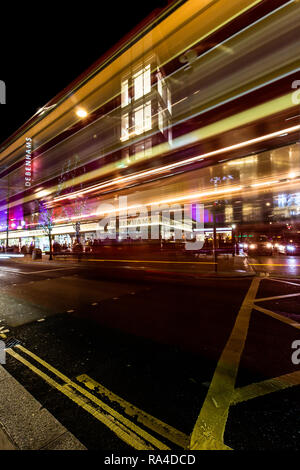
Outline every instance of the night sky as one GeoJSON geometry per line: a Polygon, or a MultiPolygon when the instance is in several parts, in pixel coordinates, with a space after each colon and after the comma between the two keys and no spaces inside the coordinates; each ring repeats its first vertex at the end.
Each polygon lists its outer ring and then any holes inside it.
{"type": "Polygon", "coordinates": [[[16,130],[40,108],[89,67],[104,53],[156,8],[166,6],[168,2],[164,0],[155,0],[140,2],[97,2],[86,1],[78,4],[61,0],[60,2],[38,2],[39,7],[35,7],[33,2],[26,2],[26,6],[21,9],[14,1],[1,8],[0,54],[0,80],[5,81],[7,94],[6,105],[0,105],[0,144],[16,130]],[[3,7],[5,12],[2,17],[3,7]],[[2,28],[4,23],[7,28],[2,28]]]}

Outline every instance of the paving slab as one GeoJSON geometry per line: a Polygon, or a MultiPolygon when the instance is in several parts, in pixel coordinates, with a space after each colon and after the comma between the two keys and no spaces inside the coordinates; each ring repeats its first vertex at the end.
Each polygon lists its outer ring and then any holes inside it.
{"type": "Polygon", "coordinates": [[[17,450],[17,449],[10,439],[5,431],[0,427],[0,450],[17,450]]]}
{"type": "MultiPolygon", "coordinates": [[[[68,446],[70,443],[71,449],[84,449],[81,443],[72,435],[66,436],[63,440],[62,437],[67,433],[67,429],[58,422],[28,391],[0,366],[0,375],[3,379],[0,383],[0,423],[12,440],[17,448],[21,450],[37,450],[45,448],[57,439],[61,439],[59,445],[61,449],[69,450],[68,446]]],[[[7,439],[2,431],[3,445],[8,445],[7,439]]]]}

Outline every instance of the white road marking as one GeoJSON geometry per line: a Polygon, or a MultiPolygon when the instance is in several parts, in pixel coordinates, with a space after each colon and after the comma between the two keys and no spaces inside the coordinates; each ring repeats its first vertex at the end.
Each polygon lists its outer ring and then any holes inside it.
{"type": "Polygon", "coordinates": [[[65,270],[75,269],[78,267],[64,267],[62,268],[58,268],[48,269],[37,271],[26,272],[15,269],[6,269],[0,268],[0,271],[9,272],[16,274],[23,274],[27,275],[31,274],[35,274],[52,271],[65,270]]]}
{"type": "Polygon", "coordinates": [[[76,267],[62,267],[64,268],[59,268],[47,269],[38,271],[26,272],[20,272],[23,274],[34,274],[46,272],[53,271],[63,270],[76,269],[76,267]]]}

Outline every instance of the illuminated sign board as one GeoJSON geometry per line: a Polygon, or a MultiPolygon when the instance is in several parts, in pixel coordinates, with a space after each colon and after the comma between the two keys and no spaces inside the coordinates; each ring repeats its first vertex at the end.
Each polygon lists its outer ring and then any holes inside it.
{"type": "Polygon", "coordinates": [[[30,138],[26,138],[25,149],[25,168],[24,181],[25,187],[31,187],[32,179],[32,139],[30,138]]]}

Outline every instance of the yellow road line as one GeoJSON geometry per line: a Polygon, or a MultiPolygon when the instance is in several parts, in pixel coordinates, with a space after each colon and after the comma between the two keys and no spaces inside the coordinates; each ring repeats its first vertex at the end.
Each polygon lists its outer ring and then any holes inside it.
{"type": "Polygon", "coordinates": [[[110,416],[102,413],[103,412],[97,410],[86,402],[83,398],[74,393],[64,385],[60,385],[46,374],[41,371],[17,353],[11,349],[7,349],[7,353],[22,363],[34,372],[49,384],[49,385],[58,390],[78,405],[84,409],[104,424],[121,439],[135,448],[139,450],[150,449],[154,449],[148,445],[132,433],[124,426],[116,420],[112,420],[110,416]]]}
{"type": "Polygon", "coordinates": [[[121,260],[111,259],[87,259],[83,261],[111,262],[134,263],[138,263],[167,264],[198,264],[213,265],[218,263],[212,262],[200,262],[196,261],[192,262],[184,261],[169,261],[161,260],[163,261],[153,260],[135,260],[125,259],[121,260]]]}
{"type": "Polygon", "coordinates": [[[12,350],[6,350],[13,356],[36,373],[51,385],[66,395],[80,406],[88,411],[128,444],[133,447],[140,450],[151,449],[170,450],[170,448],[139,427],[80,386],[75,383],[59,371],[27,349],[20,345],[16,345],[16,347],[42,365],[66,383],[66,385],[60,385],[21,356],[12,350]],[[99,411],[90,405],[88,405],[82,395],[102,409],[102,411],[99,411]],[[81,393],[81,398],[75,393],[77,392],[81,393]]]}
{"type": "Polygon", "coordinates": [[[259,298],[255,299],[255,302],[259,302],[273,300],[287,298],[293,297],[300,296],[300,293],[296,293],[292,294],[289,294],[277,296],[268,297],[264,298],[259,298]]]}
{"type": "Polygon", "coordinates": [[[194,450],[207,449],[223,449],[228,448],[223,441],[225,428],[228,416],[228,413],[234,391],[235,382],[241,357],[244,347],[247,335],[253,303],[259,286],[260,278],[254,278],[238,313],[233,329],[219,360],[205,400],[192,433],[190,449],[194,450]]]}
{"type": "Polygon", "coordinates": [[[258,383],[254,383],[247,386],[241,388],[237,388],[234,393],[231,404],[234,405],[246,401],[275,392],[298,385],[300,385],[300,370],[292,373],[283,375],[278,377],[263,381],[258,383]]]}
{"type": "Polygon", "coordinates": [[[299,267],[300,265],[300,264],[276,264],[270,263],[266,264],[258,263],[253,263],[251,264],[249,263],[250,266],[266,266],[270,267],[275,266],[282,266],[291,268],[295,267],[299,267]]]}
{"type": "Polygon", "coordinates": [[[183,448],[187,448],[189,441],[189,436],[183,433],[136,407],[112,392],[96,381],[87,375],[84,374],[77,377],[77,380],[82,383],[88,388],[99,393],[109,399],[110,402],[117,402],[123,409],[122,413],[136,418],[138,422],[164,437],[183,448]]]}
{"type": "Polygon", "coordinates": [[[300,329],[300,323],[294,321],[287,317],[285,317],[277,313],[271,311],[267,309],[261,307],[254,304],[253,308],[280,321],[289,325],[295,328],[300,329]]]}

